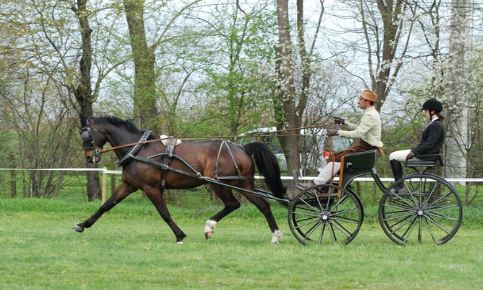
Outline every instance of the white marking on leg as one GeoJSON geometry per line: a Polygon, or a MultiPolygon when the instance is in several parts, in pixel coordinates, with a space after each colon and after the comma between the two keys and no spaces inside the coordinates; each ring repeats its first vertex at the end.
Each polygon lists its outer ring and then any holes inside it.
{"type": "Polygon", "coordinates": [[[276,244],[280,242],[283,236],[283,234],[281,230],[274,230],[276,231],[272,232],[272,237],[271,242],[274,244],[276,244]]]}
{"type": "Polygon", "coordinates": [[[205,236],[207,239],[211,237],[212,236],[214,232],[214,228],[216,227],[217,223],[216,221],[208,219],[205,225],[204,232],[205,236]]]}

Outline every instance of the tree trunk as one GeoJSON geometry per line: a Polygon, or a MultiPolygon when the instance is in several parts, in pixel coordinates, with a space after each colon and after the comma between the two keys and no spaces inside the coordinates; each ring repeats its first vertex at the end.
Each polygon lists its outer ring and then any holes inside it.
{"type": "MultiPolygon", "coordinates": [[[[80,78],[79,83],[74,90],[74,94],[79,106],[79,117],[81,126],[84,124],[86,119],[93,116],[92,104],[95,98],[92,94],[91,83],[92,50],[91,37],[92,29],[90,28],[86,3],[87,5],[87,0],[77,0],[77,7],[72,7],[79,21],[81,31],[82,47],[82,54],[80,62],[80,78]]],[[[87,177],[87,196],[89,202],[100,198],[100,185],[98,172],[94,171],[89,171],[86,173],[87,177]]],[[[96,168],[97,164],[86,163],[86,168],[96,168]]]]}
{"type": "Polygon", "coordinates": [[[468,64],[466,56],[466,52],[469,41],[468,23],[470,14],[468,10],[470,5],[468,0],[452,0],[452,7],[449,56],[449,78],[450,82],[449,87],[449,94],[447,98],[449,106],[446,115],[447,119],[446,156],[446,176],[455,177],[466,177],[467,169],[467,155],[469,147],[468,128],[469,113],[468,100],[468,88],[467,73],[468,64]]]}
{"type": "Polygon", "coordinates": [[[134,115],[141,127],[149,128],[155,132],[159,133],[160,123],[160,118],[156,103],[156,85],[155,62],[154,47],[149,47],[147,43],[146,34],[144,24],[144,0],[123,0],[129,32],[132,54],[135,70],[134,93],[134,115]]]}
{"type": "Polygon", "coordinates": [[[279,37],[279,45],[277,48],[277,55],[276,74],[278,79],[279,93],[274,96],[274,109],[276,122],[278,130],[291,129],[284,134],[279,134],[278,138],[285,155],[287,163],[287,167],[289,174],[300,168],[299,144],[300,130],[294,129],[300,127],[302,117],[298,115],[295,99],[295,88],[293,72],[292,47],[290,32],[290,25],[288,15],[288,0],[277,0],[277,13],[279,37]]]}

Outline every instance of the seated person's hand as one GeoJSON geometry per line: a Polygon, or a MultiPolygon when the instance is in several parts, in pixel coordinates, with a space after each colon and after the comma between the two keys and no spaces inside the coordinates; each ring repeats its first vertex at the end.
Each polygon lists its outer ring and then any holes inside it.
{"type": "Polygon", "coordinates": [[[406,156],[406,160],[407,160],[411,159],[415,157],[415,154],[412,152],[411,152],[406,156]]]}
{"type": "Polygon", "coordinates": [[[335,116],[333,116],[332,119],[334,120],[335,124],[338,124],[345,125],[345,119],[335,116]]]}
{"type": "Polygon", "coordinates": [[[336,129],[327,129],[327,136],[334,136],[338,135],[338,130],[336,129]]]}

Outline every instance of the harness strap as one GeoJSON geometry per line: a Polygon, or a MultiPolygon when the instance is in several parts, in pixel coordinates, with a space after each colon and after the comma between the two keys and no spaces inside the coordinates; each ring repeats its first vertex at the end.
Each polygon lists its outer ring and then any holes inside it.
{"type": "MultiPolygon", "coordinates": [[[[161,155],[162,161],[162,163],[167,165],[169,166],[172,160],[173,155],[175,146],[177,145],[177,139],[172,138],[168,138],[163,140],[165,144],[165,151],[163,155],[161,155]]],[[[166,187],[166,171],[162,171],[161,176],[161,190],[163,191],[166,187]]]]}
{"type": "Polygon", "coordinates": [[[171,171],[187,176],[195,178],[201,178],[202,174],[196,171],[194,172],[196,173],[192,173],[177,169],[170,166],[154,160],[147,158],[136,156],[131,157],[135,160],[149,164],[153,166],[162,170],[171,171]]]}
{"type": "Polygon", "coordinates": [[[132,148],[131,149],[122,159],[117,162],[118,166],[122,166],[126,164],[131,159],[141,150],[143,146],[145,141],[148,139],[151,134],[151,132],[152,131],[149,130],[145,131],[136,145],[132,148]]]}
{"type": "Polygon", "coordinates": [[[228,142],[226,141],[222,141],[219,148],[216,161],[215,164],[215,174],[214,178],[216,179],[220,179],[223,177],[218,177],[218,168],[219,160],[223,147],[226,147],[236,170],[239,178],[240,176],[241,178],[241,174],[235,159],[231,150],[228,142]]]}

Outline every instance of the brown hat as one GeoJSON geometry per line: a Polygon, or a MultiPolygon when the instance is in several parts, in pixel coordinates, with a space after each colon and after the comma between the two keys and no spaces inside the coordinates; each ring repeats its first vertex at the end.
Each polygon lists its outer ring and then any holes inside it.
{"type": "Polygon", "coordinates": [[[370,90],[363,90],[360,96],[361,97],[366,100],[370,101],[374,103],[376,102],[378,97],[377,97],[376,93],[370,90]]]}

